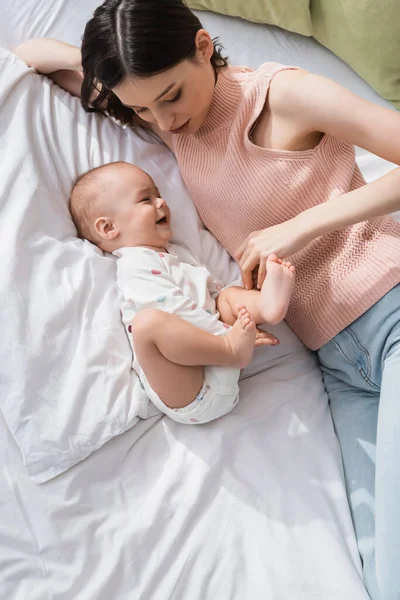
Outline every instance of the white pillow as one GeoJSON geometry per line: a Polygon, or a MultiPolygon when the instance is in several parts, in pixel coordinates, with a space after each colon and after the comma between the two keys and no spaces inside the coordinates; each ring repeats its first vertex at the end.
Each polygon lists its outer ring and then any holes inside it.
{"type": "Polygon", "coordinates": [[[151,174],[171,205],[177,239],[215,265],[219,273],[233,276],[228,256],[207,231],[200,231],[197,213],[182,183],[175,160],[170,152],[159,143],[147,143],[134,133],[99,115],[87,114],[81,109],[79,101],[31,70],[12,54],[0,48],[0,209],[2,228],[2,260],[0,264],[0,313],[1,341],[0,352],[1,408],[8,426],[20,449],[28,472],[36,482],[42,482],[59,474],[87,456],[114,436],[135,425],[138,437],[153,422],[139,420],[159,416],[157,409],[150,405],[131,368],[131,350],[121,322],[115,283],[115,259],[98,252],[91,244],[78,240],[67,206],[71,184],[78,174],[100,164],[117,160],[125,160],[139,165],[151,174]]]}

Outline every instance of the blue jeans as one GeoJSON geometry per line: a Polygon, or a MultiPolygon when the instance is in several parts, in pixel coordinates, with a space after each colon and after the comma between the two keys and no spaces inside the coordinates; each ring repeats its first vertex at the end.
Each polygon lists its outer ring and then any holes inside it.
{"type": "Polygon", "coordinates": [[[320,349],[318,353],[336,432],[341,448],[348,495],[359,549],[363,564],[364,580],[372,600],[400,600],[400,283],[363,315],[320,349]]]}

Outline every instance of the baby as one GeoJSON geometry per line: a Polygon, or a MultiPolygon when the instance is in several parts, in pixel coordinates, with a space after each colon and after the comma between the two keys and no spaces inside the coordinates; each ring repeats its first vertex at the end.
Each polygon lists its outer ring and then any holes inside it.
{"type": "Polygon", "coordinates": [[[79,236],[87,239],[103,250],[117,256],[117,284],[122,304],[121,312],[134,353],[133,366],[149,398],[160,410],[180,423],[206,423],[229,412],[238,400],[238,381],[240,372],[251,360],[255,346],[279,343],[274,337],[256,328],[256,324],[280,322],[285,316],[294,286],[294,268],[290,263],[279,260],[274,255],[269,258],[267,276],[261,290],[246,290],[237,286],[224,288],[213,280],[208,270],[186,250],[170,243],[172,237],[170,211],[154,182],[144,171],[128,163],[118,162],[96,168],[80,177],[71,193],[70,208],[79,236]]]}

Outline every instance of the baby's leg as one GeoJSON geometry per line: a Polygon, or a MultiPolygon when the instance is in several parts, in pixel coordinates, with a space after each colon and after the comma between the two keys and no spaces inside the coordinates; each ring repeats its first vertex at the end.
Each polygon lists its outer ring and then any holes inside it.
{"type": "Polygon", "coordinates": [[[223,290],[217,298],[217,308],[224,322],[230,323],[237,317],[238,311],[238,307],[245,305],[253,317],[257,325],[267,323],[272,324],[276,324],[283,320],[286,315],[293,289],[295,278],[295,268],[288,262],[282,261],[272,254],[268,259],[267,264],[267,275],[264,281],[261,291],[255,290],[248,290],[238,287],[233,287],[223,290]]]}
{"type": "Polygon", "coordinates": [[[180,408],[192,402],[201,389],[203,381],[203,366],[208,365],[230,366],[240,368],[247,366],[253,355],[256,333],[255,324],[248,311],[244,308],[230,331],[224,336],[216,336],[201,329],[173,314],[151,309],[142,311],[136,315],[132,322],[132,334],[135,353],[150,385],[166,405],[172,408],[180,408]]]}

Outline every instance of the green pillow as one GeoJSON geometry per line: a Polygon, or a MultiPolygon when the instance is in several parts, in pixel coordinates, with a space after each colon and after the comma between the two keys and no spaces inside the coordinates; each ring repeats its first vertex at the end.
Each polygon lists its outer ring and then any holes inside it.
{"type": "Polygon", "coordinates": [[[396,108],[400,109],[400,0],[312,0],[234,0],[188,0],[187,4],[192,8],[203,9],[243,18],[251,21],[276,25],[284,29],[305,35],[312,36],[346,62],[381,95],[392,103],[396,108]]]}
{"type": "Polygon", "coordinates": [[[312,3],[313,36],[322,44],[328,48],[347,63],[382,96],[391,102],[396,108],[400,109],[400,0],[319,0],[312,3]]]}
{"type": "Polygon", "coordinates": [[[293,0],[289,1],[281,0],[200,0],[194,1],[188,0],[186,3],[191,9],[208,10],[232,16],[240,17],[247,20],[259,23],[265,23],[275,25],[287,30],[295,32],[307,36],[312,36],[312,30],[309,9],[309,0],[293,0]]]}

